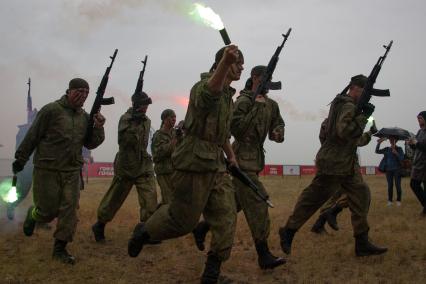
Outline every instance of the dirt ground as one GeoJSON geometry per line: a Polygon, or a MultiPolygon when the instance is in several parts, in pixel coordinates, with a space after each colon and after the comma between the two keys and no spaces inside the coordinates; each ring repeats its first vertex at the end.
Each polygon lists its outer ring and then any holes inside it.
{"type": "MultiPolygon", "coordinates": [[[[196,249],[191,235],[172,240],[164,241],[161,245],[144,247],[138,258],[130,258],[127,254],[127,243],[139,214],[136,192],[132,191],[125,203],[113,221],[106,228],[107,243],[97,245],[89,227],[96,221],[96,209],[103,195],[110,183],[110,179],[95,179],[90,181],[85,190],[81,194],[79,216],[80,220],[74,242],[69,245],[69,249],[77,258],[77,265],[71,266],[55,262],[51,258],[54,225],[52,230],[37,229],[32,237],[25,237],[22,231],[22,225],[26,210],[32,201],[30,197],[17,208],[16,217],[13,222],[7,220],[4,204],[0,204],[0,283],[199,283],[199,278],[204,266],[206,252],[201,252],[196,249]]],[[[233,283],[425,283],[426,275],[426,218],[420,215],[421,208],[410,189],[408,179],[403,179],[403,201],[401,207],[386,206],[387,198],[385,176],[368,176],[364,178],[371,188],[372,200],[369,217],[370,227],[370,237],[376,244],[389,246],[389,252],[383,256],[357,258],[354,254],[354,245],[349,211],[345,210],[339,216],[340,231],[334,231],[327,227],[328,234],[318,235],[311,233],[310,229],[317,215],[310,219],[295,237],[292,254],[287,260],[287,264],[273,270],[263,271],[258,267],[256,254],[248,227],[242,213],[239,214],[235,243],[230,260],[223,264],[222,274],[233,280],[233,283]]],[[[268,190],[275,208],[270,209],[272,224],[270,239],[270,248],[275,255],[283,255],[279,246],[278,229],[287,219],[301,190],[311,181],[312,176],[302,177],[270,177],[262,179],[268,190]]]]}

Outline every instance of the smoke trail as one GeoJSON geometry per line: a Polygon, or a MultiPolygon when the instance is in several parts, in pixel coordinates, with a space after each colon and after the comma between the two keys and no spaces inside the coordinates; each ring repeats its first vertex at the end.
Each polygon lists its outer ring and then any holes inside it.
{"type": "Polygon", "coordinates": [[[294,105],[290,102],[281,98],[272,98],[279,103],[281,109],[281,113],[282,113],[284,117],[290,117],[295,120],[300,121],[315,121],[324,119],[328,115],[328,111],[325,109],[320,109],[316,112],[314,113],[300,110],[294,105]]]}

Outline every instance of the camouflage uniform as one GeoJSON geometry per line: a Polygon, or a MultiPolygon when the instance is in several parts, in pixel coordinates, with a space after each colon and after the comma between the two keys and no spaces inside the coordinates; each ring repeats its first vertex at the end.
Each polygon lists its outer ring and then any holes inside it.
{"type": "Polygon", "coordinates": [[[54,237],[58,240],[69,242],[73,239],[78,219],[77,215],[80,187],[80,169],[83,165],[82,148],[84,146],[90,149],[95,148],[104,141],[104,128],[94,128],[93,134],[87,143],[84,142],[89,116],[83,109],[76,110],[71,107],[65,94],[61,99],[47,105],[42,108],[15,154],[15,159],[24,165],[35,148],[34,161],[33,187],[34,208],[30,213],[33,220],[45,223],[52,221],[56,216],[58,220],[54,237]]]}
{"type": "Polygon", "coordinates": [[[368,187],[363,181],[361,175],[355,173],[356,169],[357,159],[356,150],[358,146],[358,141],[362,134],[368,118],[363,114],[355,115],[356,106],[352,98],[347,95],[338,95],[333,101],[330,108],[327,137],[316,156],[316,164],[318,171],[312,182],[301,194],[294,209],[293,213],[288,220],[285,228],[296,231],[335,193],[338,188],[342,188],[343,191],[347,196],[349,207],[352,213],[352,223],[355,236],[359,235],[368,231],[369,229],[367,217],[370,201],[370,192],[368,187]]]}
{"type": "Polygon", "coordinates": [[[114,170],[115,174],[110,187],[100,203],[98,210],[98,221],[104,224],[111,221],[127,197],[133,185],[135,185],[138,193],[138,199],[140,206],[140,221],[143,222],[154,212],[157,206],[157,197],[151,156],[147,152],[148,141],[151,122],[149,118],[144,114],[140,121],[132,118],[132,107],[126,113],[121,116],[118,128],[118,137],[119,151],[116,156],[114,164],[114,170]]]}
{"type": "Polygon", "coordinates": [[[173,128],[169,132],[165,132],[165,131],[161,129],[156,131],[152,139],[151,147],[154,163],[154,170],[156,174],[156,178],[161,190],[162,204],[166,204],[170,203],[172,195],[172,187],[171,177],[173,170],[171,156],[175,148],[175,146],[171,143],[175,135],[173,128]]]}
{"type": "Polygon", "coordinates": [[[232,96],[236,90],[226,87],[220,95],[213,95],[208,89],[207,84],[210,73],[205,73],[201,75],[202,80],[195,84],[191,90],[190,99],[185,120],[185,136],[172,155],[172,160],[175,171],[172,175],[172,180],[174,191],[171,203],[160,207],[147,221],[145,225],[146,231],[151,239],[162,240],[179,237],[188,233],[196,226],[202,213],[211,227],[212,237],[210,252],[222,261],[229,258],[234,236],[236,220],[236,212],[234,194],[230,178],[226,174],[222,147],[228,139],[230,126],[232,105],[232,96]]]}
{"type": "MultiPolygon", "coordinates": [[[[320,214],[324,213],[326,211],[334,206],[338,206],[340,208],[346,208],[349,206],[348,202],[347,197],[343,190],[339,188],[327,202],[322,206],[320,210],[320,214]]],[[[358,147],[361,147],[367,145],[371,140],[371,132],[365,132],[360,138],[358,142],[358,147]]],[[[357,155],[355,165],[354,175],[360,177],[356,177],[358,180],[362,180],[360,169],[359,161],[357,155]]],[[[364,185],[368,186],[367,184],[364,185]]]]}
{"type": "MultiPolygon", "coordinates": [[[[268,134],[270,139],[273,131],[280,132],[283,138],[284,132],[284,122],[281,116],[278,104],[272,99],[265,97],[265,102],[252,102],[253,91],[242,90],[235,104],[231,126],[231,132],[235,138],[233,145],[233,149],[237,159],[239,167],[248,174],[251,179],[257,184],[261,191],[262,195],[267,196],[267,192],[263,185],[259,180],[258,173],[263,170],[265,161],[263,144],[268,134]]],[[[234,187],[236,191],[237,200],[243,211],[251,231],[254,242],[266,241],[269,235],[270,229],[270,221],[267,204],[263,201],[249,188],[237,179],[233,179],[234,187]]]]}

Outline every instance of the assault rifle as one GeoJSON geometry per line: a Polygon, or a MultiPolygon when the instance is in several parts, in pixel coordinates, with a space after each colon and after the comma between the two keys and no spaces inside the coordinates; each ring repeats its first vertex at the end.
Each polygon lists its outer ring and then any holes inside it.
{"type": "Polygon", "coordinates": [[[228,160],[226,158],[225,160],[226,166],[228,171],[233,177],[238,179],[239,180],[244,184],[250,188],[253,192],[265,202],[267,203],[267,204],[270,208],[274,208],[274,206],[267,196],[265,196],[261,193],[259,188],[250,178],[247,174],[238,167],[230,164],[228,160]]]}
{"type": "MultiPolygon", "coordinates": [[[[147,54],[142,62],[143,63],[143,67],[139,74],[139,75],[136,87],[134,94],[137,94],[142,93],[143,88],[145,68],[147,63],[147,54]]],[[[148,97],[148,98],[143,101],[144,102],[138,102],[142,105],[151,104],[152,102],[151,98],[148,97]]],[[[136,113],[139,106],[141,105],[134,104],[133,107],[133,112],[136,113]]]]}
{"type": "Polygon", "coordinates": [[[387,56],[387,55],[391,48],[393,42],[392,39],[387,46],[383,45],[385,52],[383,56],[380,56],[378,60],[367,79],[367,80],[360,98],[359,99],[357,105],[357,114],[360,114],[364,108],[369,102],[372,96],[390,97],[390,93],[388,89],[382,90],[373,88],[383,63],[387,56]]]}
{"type": "Polygon", "coordinates": [[[262,77],[261,81],[256,90],[252,98],[252,102],[254,102],[258,94],[259,95],[263,95],[267,93],[269,89],[277,90],[281,89],[281,82],[277,82],[271,85],[272,76],[275,69],[282,49],[289,36],[292,29],[290,27],[288,31],[286,34],[281,34],[284,38],[282,44],[278,46],[275,52],[271,58],[268,64],[265,72],[262,76],[262,77]]]}
{"type": "Polygon", "coordinates": [[[114,98],[112,97],[108,98],[104,98],[104,96],[109,77],[109,74],[116,57],[118,50],[119,49],[115,49],[113,56],[110,56],[111,62],[110,66],[106,68],[106,70],[103,76],[100,84],[98,88],[96,93],[96,97],[94,102],[90,113],[89,120],[86,133],[85,142],[88,142],[91,138],[93,132],[94,122],[94,115],[100,111],[102,105],[107,105],[114,104],[114,98]]]}

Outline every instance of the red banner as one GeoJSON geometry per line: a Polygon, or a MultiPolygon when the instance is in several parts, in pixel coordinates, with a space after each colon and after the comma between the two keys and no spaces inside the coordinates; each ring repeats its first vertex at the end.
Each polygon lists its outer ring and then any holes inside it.
{"type": "Polygon", "coordinates": [[[88,165],[88,176],[91,177],[110,177],[114,176],[114,170],[113,163],[103,162],[99,162],[95,163],[92,163],[88,165]]]}
{"type": "Polygon", "coordinates": [[[301,165],[300,168],[300,174],[303,175],[315,175],[317,171],[316,167],[313,165],[301,165]]]}
{"type": "Polygon", "coordinates": [[[264,169],[261,173],[260,171],[260,175],[265,176],[282,176],[283,174],[283,166],[281,165],[265,165],[264,169]]]}

